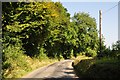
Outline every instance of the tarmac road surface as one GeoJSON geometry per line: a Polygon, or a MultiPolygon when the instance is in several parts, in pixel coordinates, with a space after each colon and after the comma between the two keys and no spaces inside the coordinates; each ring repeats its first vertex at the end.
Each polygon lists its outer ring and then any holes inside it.
{"type": "Polygon", "coordinates": [[[33,80],[32,78],[34,78],[36,80],[36,79],[40,79],[49,80],[47,79],[52,80],[56,79],[63,80],[76,80],[77,79],[78,80],[78,77],[76,76],[73,68],[72,65],[73,60],[68,60],[70,59],[66,60],[65,60],[58,62],[52,64],[38,69],[34,71],[23,77],[21,78],[28,79],[26,78],[31,78],[33,80]]]}

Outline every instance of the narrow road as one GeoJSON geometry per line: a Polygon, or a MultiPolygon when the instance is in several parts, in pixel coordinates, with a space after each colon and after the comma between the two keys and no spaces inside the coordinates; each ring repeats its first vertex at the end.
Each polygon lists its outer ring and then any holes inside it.
{"type": "Polygon", "coordinates": [[[72,66],[72,61],[74,60],[62,60],[64,61],[57,62],[53,64],[43,67],[38,69],[23,77],[24,78],[39,78],[47,80],[50,79],[62,79],[63,80],[64,79],[75,80],[79,78],[76,76],[72,66]]]}

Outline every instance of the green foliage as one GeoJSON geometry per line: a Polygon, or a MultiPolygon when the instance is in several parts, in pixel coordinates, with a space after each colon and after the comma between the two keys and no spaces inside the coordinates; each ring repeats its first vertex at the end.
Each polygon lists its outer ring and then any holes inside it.
{"type": "Polygon", "coordinates": [[[3,75],[4,79],[6,77],[12,77],[17,75],[18,74],[20,73],[16,73],[12,70],[19,68],[17,67],[21,67],[26,66],[26,70],[27,68],[27,63],[24,61],[26,61],[24,55],[23,54],[23,50],[22,50],[20,45],[19,44],[15,44],[15,46],[11,45],[8,46],[8,47],[4,49],[3,54],[3,63],[2,67],[3,71],[3,75]],[[10,75],[11,74],[13,75],[10,75]]]}
{"type": "Polygon", "coordinates": [[[45,53],[45,49],[43,48],[41,48],[39,52],[40,52],[39,55],[36,56],[37,58],[41,60],[46,59],[48,59],[47,55],[45,53]]]}
{"type": "Polygon", "coordinates": [[[119,40],[117,41],[116,42],[116,43],[112,45],[112,47],[111,56],[116,57],[118,57],[119,59],[120,53],[120,40],[119,40]]]}
{"type": "Polygon", "coordinates": [[[35,56],[39,55],[40,52],[39,52],[41,48],[45,48],[47,56],[54,57],[56,54],[57,56],[61,55],[70,57],[71,53],[71,50],[73,50],[75,56],[78,53],[85,51],[86,51],[86,48],[89,47],[93,50],[97,51],[98,46],[97,45],[97,35],[96,24],[95,19],[90,17],[89,14],[85,13],[76,13],[73,18],[73,20],[74,21],[70,22],[70,15],[71,14],[67,13],[67,9],[63,7],[61,3],[57,2],[56,3],[50,2],[43,2],[41,3],[38,2],[34,3],[3,3],[3,7],[4,7],[8,6],[12,8],[6,8],[3,12],[3,31],[4,31],[3,35],[6,37],[11,37],[16,38],[16,37],[22,41],[22,46],[25,50],[25,53],[31,57],[37,55],[35,56]],[[8,9],[11,12],[7,13],[8,9]],[[9,17],[7,14],[10,14],[9,17]],[[6,18],[5,14],[6,15],[8,16],[6,18]]]}
{"type": "Polygon", "coordinates": [[[112,49],[109,48],[111,47],[106,48],[106,46],[102,46],[102,53],[97,55],[99,57],[118,57],[120,55],[120,51],[119,44],[120,46],[120,41],[116,41],[116,43],[112,44],[112,49]]]}
{"type": "Polygon", "coordinates": [[[120,70],[119,65],[120,67],[120,61],[116,58],[111,58],[103,57],[105,58],[97,59],[98,58],[94,59],[90,59],[82,60],[79,62],[77,63],[79,64],[74,65],[74,68],[77,74],[80,78],[80,79],[84,78],[82,79],[86,78],[89,79],[102,80],[100,79],[104,80],[108,79],[106,80],[116,79],[120,79],[119,74],[120,74],[120,70]]]}
{"type": "Polygon", "coordinates": [[[3,73],[4,77],[14,77],[10,75],[10,74],[14,74],[15,77],[15,75],[19,73],[14,73],[13,67],[14,68],[17,66],[23,69],[22,65],[23,66],[26,66],[25,70],[28,71],[32,69],[27,67],[30,66],[25,62],[24,61],[26,58],[20,56],[26,56],[26,55],[32,58],[36,58],[40,60],[44,59],[53,58],[58,58],[59,60],[64,58],[66,59],[75,56],[75,57],[81,53],[81,52],[86,54],[89,56],[95,56],[97,51],[98,51],[98,38],[96,26],[96,22],[94,18],[90,17],[90,15],[86,13],[75,13],[73,17],[72,16],[72,20],[70,23],[70,15],[60,2],[33,2],[29,3],[21,2],[3,2],[2,4],[3,12],[2,10],[2,15],[3,39],[2,37],[3,43],[3,73]],[[16,63],[14,66],[13,62],[16,63]],[[12,69],[13,71],[13,73],[12,73],[12,69]],[[8,72],[5,71],[7,70],[8,72]]]}
{"type": "MultiPolygon", "coordinates": [[[[72,38],[73,45],[74,43],[76,48],[75,52],[76,50],[77,52],[78,53],[83,52],[90,51],[90,55],[94,54],[93,55],[95,56],[96,54],[94,53],[98,51],[98,37],[97,32],[95,19],[90,17],[89,14],[85,13],[75,13],[72,19],[72,25],[74,26],[74,30],[73,33],[74,31],[73,35],[74,34],[72,38]],[[91,49],[92,50],[87,50],[87,49],[91,49]]],[[[89,54],[88,52],[87,54],[89,54]]]]}
{"type": "Polygon", "coordinates": [[[117,41],[116,42],[116,43],[112,45],[112,50],[120,51],[120,40],[119,40],[117,41]]]}
{"type": "Polygon", "coordinates": [[[98,54],[93,50],[92,50],[89,48],[87,48],[86,53],[85,55],[90,57],[94,57],[98,54]]]}

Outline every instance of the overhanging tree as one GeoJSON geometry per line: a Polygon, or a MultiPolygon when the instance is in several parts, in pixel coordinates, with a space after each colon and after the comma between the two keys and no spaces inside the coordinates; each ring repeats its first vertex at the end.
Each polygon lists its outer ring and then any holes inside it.
{"type": "Polygon", "coordinates": [[[75,28],[75,30],[77,34],[77,36],[75,40],[79,40],[74,42],[78,42],[78,47],[75,49],[80,50],[77,52],[84,52],[88,53],[88,55],[92,56],[92,54],[96,54],[98,49],[98,38],[97,29],[96,22],[94,18],[90,17],[90,15],[86,13],[75,13],[73,17],[72,18],[72,22],[75,28]],[[91,50],[89,51],[93,50],[93,52],[92,53],[87,50],[91,50]]]}

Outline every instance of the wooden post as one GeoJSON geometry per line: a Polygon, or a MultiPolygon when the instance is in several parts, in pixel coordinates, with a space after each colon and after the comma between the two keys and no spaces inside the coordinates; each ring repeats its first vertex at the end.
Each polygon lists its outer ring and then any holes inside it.
{"type": "Polygon", "coordinates": [[[101,41],[102,37],[101,33],[102,21],[102,12],[103,11],[99,10],[99,32],[100,44],[100,55],[101,53],[101,49],[102,39],[101,41]]]}

